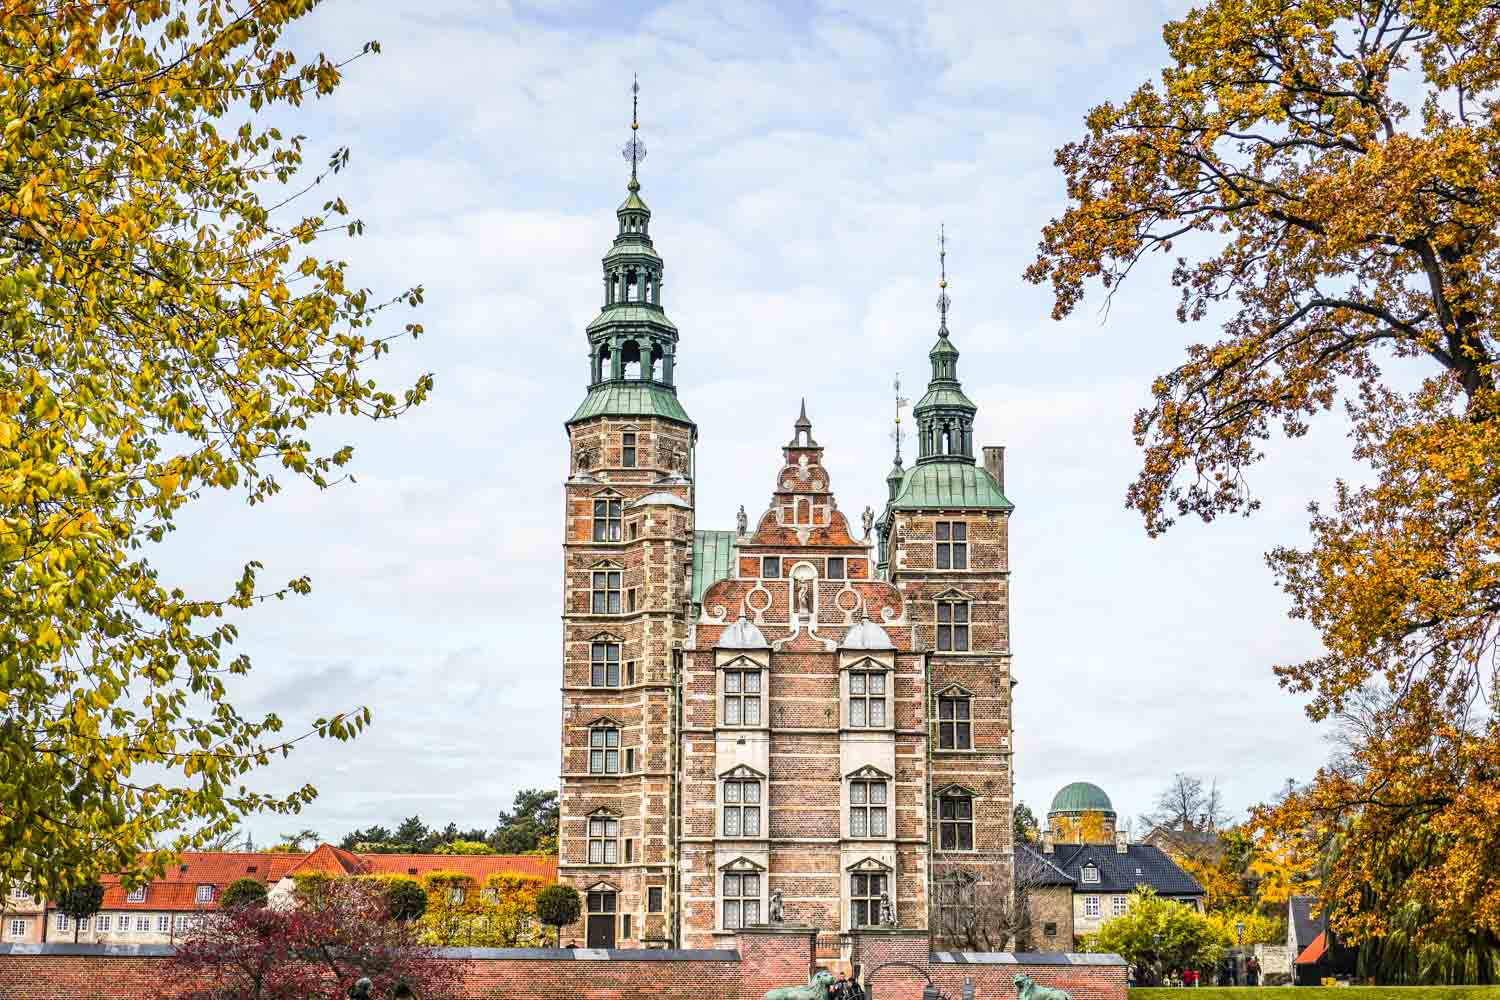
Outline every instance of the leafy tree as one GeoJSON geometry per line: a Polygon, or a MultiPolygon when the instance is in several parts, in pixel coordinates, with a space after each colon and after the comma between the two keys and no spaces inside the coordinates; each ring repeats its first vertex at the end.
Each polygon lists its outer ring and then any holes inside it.
{"type": "Polygon", "coordinates": [[[381,887],[350,880],[330,883],[318,904],[288,908],[244,907],[223,910],[188,933],[178,944],[165,972],[163,995],[201,996],[204,982],[215,983],[214,996],[226,1000],[278,1000],[308,997],[342,997],[361,976],[372,979],[372,996],[416,995],[426,1000],[452,1000],[460,995],[457,964],[438,959],[431,949],[418,943],[414,926],[390,918],[381,887]]]}
{"type": "Polygon", "coordinates": [[[547,887],[538,894],[534,905],[539,919],[543,924],[555,927],[555,944],[560,945],[560,927],[577,922],[581,911],[581,902],[578,892],[573,886],[566,884],[556,884],[547,887]]]}
{"type": "Polygon", "coordinates": [[[345,835],[338,845],[346,850],[368,853],[379,853],[374,849],[391,842],[391,831],[384,826],[374,825],[365,830],[356,829],[345,835]]]}
{"type": "Polygon", "coordinates": [[[426,853],[430,851],[434,840],[432,833],[417,815],[404,819],[392,835],[392,843],[411,853],[426,853]]]}
{"type": "Polygon", "coordinates": [[[1283,944],[1287,941],[1286,912],[1284,907],[1278,916],[1250,909],[1234,910],[1221,910],[1208,913],[1207,919],[1225,948],[1239,945],[1241,941],[1239,926],[1243,926],[1243,945],[1250,945],[1258,943],[1283,944]]]}
{"type": "Polygon", "coordinates": [[[489,841],[498,852],[504,854],[524,854],[528,853],[557,854],[559,811],[556,792],[537,789],[525,789],[517,792],[511,810],[500,812],[497,829],[489,841]]]}
{"type": "Polygon", "coordinates": [[[1013,810],[1013,844],[1035,843],[1039,836],[1039,824],[1035,815],[1029,807],[1023,802],[1017,802],[1013,810]]]}
{"type": "Polygon", "coordinates": [[[1258,507],[1248,476],[1277,428],[1293,439],[1342,400],[1365,485],[1337,482],[1330,506],[1313,506],[1309,546],[1274,550],[1268,558],[1293,610],[1321,633],[1323,655],[1275,669],[1317,721],[1343,712],[1373,682],[1385,697],[1349,753],[1256,820],[1282,838],[1310,837],[1329,862],[1322,881],[1330,923],[1346,944],[1402,933],[1409,953],[1446,942],[1456,954],[1472,930],[1500,934],[1500,866],[1473,861],[1500,856],[1500,727],[1494,723],[1496,641],[1500,633],[1500,426],[1496,374],[1500,331],[1500,8],[1487,1],[1331,0],[1321,3],[1209,0],[1163,30],[1170,59],[1160,82],[1090,111],[1082,138],[1058,151],[1071,204],[1045,231],[1029,279],[1052,284],[1055,316],[1070,314],[1096,279],[1112,296],[1149,253],[1173,253],[1181,321],[1223,321],[1219,340],[1189,347],[1184,361],[1152,384],[1153,402],[1135,417],[1144,463],[1126,498],[1154,536],[1189,514],[1208,520],[1258,507]]]}
{"type": "Polygon", "coordinates": [[[235,880],[226,887],[220,899],[220,909],[231,909],[243,906],[260,907],[266,904],[268,893],[266,886],[256,879],[246,876],[235,880]]]}
{"type": "Polygon", "coordinates": [[[422,940],[434,945],[476,947],[511,947],[536,944],[538,919],[537,898],[549,885],[545,880],[537,877],[508,874],[490,875],[480,887],[471,877],[455,872],[433,872],[423,879],[427,897],[427,909],[422,921],[422,940]]]}
{"type": "Polygon", "coordinates": [[[321,840],[319,833],[309,828],[305,828],[293,833],[285,833],[281,835],[281,843],[271,848],[271,852],[290,853],[302,853],[310,851],[317,847],[321,840]]]}
{"type": "MultiPolygon", "coordinates": [[[[6,349],[0,361],[0,599],[3,725],[0,766],[0,896],[18,887],[55,895],[107,872],[158,873],[183,850],[199,849],[258,811],[295,812],[316,795],[310,785],[281,796],[245,790],[252,772],[308,736],[350,739],[368,723],[368,710],[353,706],[288,735],[278,716],[242,716],[230,701],[230,685],[252,662],[231,650],[238,629],[224,617],[264,601],[308,592],[306,576],[266,590],[253,561],[218,593],[188,594],[163,578],[150,557],[184,507],[210,490],[234,491],[254,505],[278,492],[283,475],[331,486],[353,453],[311,430],[330,414],[390,419],[427,397],[429,375],[397,395],[374,381],[371,363],[420,326],[383,334],[374,325],[387,304],[421,302],[420,288],[382,300],[350,281],[343,261],[312,252],[320,233],[363,231],[337,195],[303,212],[295,201],[317,183],[303,174],[303,137],[285,135],[265,120],[278,110],[334,91],[342,66],[321,55],[304,61],[282,44],[284,31],[315,2],[9,0],[0,11],[0,313],[6,349]]],[[[331,157],[325,176],[348,163],[342,149],[331,157]]]]}
{"type": "Polygon", "coordinates": [[[69,917],[73,923],[75,944],[78,940],[81,921],[90,919],[101,909],[105,893],[104,886],[98,882],[88,882],[75,885],[63,893],[57,903],[57,909],[69,917]]]}
{"type": "Polygon", "coordinates": [[[495,855],[497,851],[482,840],[469,840],[457,839],[446,843],[438,844],[433,853],[441,855],[468,855],[472,856],[487,855],[495,855]]]}
{"type": "Polygon", "coordinates": [[[1142,886],[1135,891],[1125,914],[1107,920],[1096,934],[1086,939],[1084,950],[1119,954],[1138,970],[1140,981],[1161,984],[1165,975],[1185,969],[1211,969],[1216,967],[1226,946],[1211,920],[1188,906],[1156,896],[1152,889],[1142,886]]]}
{"type": "Polygon", "coordinates": [[[1140,823],[1148,829],[1187,832],[1217,832],[1225,821],[1225,808],[1216,778],[1206,785],[1201,777],[1178,772],[1167,787],[1158,796],[1153,809],[1140,817],[1140,823]]]}

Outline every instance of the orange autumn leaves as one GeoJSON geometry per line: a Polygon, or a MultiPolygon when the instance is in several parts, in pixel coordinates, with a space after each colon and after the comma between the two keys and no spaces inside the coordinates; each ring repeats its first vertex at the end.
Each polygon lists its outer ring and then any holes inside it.
{"type": "Polygon", "coordinates": [[[1341,404],[1348,414],[1353,453],[1370,473],[1361,483],[1337,483],[1332,504],[1313,510],[1311,544],[1277,549],[1267,557],[1297,616],[1319,629],[1325,655],[1275,668],[1283,686],[1306,698],[1313,719],[1340,717],[1370,689],[1384,694],[1358,738],[1307,786],[1256,817],[1266,835],[1298,849],[1292,868],[1318,866],[1336,925],[1350,942],[1409,930],[1416,948],[1442,935],[1500,934],[1500,881],[1480,859],[1500,857],[1500,734],[1494,725],[1496,638],[1500,628],[1500,405],[1495,378],[1500,322],[1500,9],[1493,2],[1405,0],[1212,0],[1164,29],[1171,60],[1158,81],[1089,113],[1082,138],[1057,152],[1069,195],[1066,211],[1045,228],[1029,280],[1051,284],[1058,318],[1073,312],[1096,282],[1114,295],[1139,261],[1156,252],[1171,257],[1182,322],[1209,321],[1222,329],[1214,341],[1190,344],[1182,364],[1158,377],[1134,427],[1144,460],[1126,499],[1156,535],[1187,515],[1205,520],[1258,508],[1252,473],[1275,437],[1299,438],[1315,418],[1341,404]]]}

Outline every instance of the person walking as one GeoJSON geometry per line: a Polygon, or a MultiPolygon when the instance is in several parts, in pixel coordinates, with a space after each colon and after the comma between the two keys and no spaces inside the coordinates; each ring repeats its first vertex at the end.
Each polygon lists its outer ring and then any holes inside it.
{"type": "Polygon", "coordinates": [[[1253,954],[1246,962],[1246,977],[1247,985],[1252,986],[1258,986],[1261,970],[1260,964],[1253,954]]]}

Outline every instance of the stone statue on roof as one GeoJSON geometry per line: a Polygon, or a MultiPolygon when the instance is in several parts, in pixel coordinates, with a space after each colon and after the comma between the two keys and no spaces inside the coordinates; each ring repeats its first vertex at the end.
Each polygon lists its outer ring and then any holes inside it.
{"type": "Polygon", "coordinates": [[[874,520],[874,514],[871,507],[867,505],[862,514],[862,520],[864,536],[867,540],[870,536],[872,531],[874,520]]]}
{"type": "Polygon", "coordinates": [[[738,535],[742,537],[747,534],[748,526],[748,517],[744,506],[740,505],[737,515],[737,521],[738,535]]]}

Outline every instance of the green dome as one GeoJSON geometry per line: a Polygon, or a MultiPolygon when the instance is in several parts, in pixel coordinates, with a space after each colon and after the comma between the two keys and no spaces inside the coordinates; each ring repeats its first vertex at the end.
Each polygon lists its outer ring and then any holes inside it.
{"type": "Polygon", "coordinates": [[[1113,812],[1113,806],[1107,794],[1096,785],[1086,782],[1075,782],[1064,787],[1055,795],[1050,808],[1049,812],[1073,812],[1096,811],[1113,812]]]}

